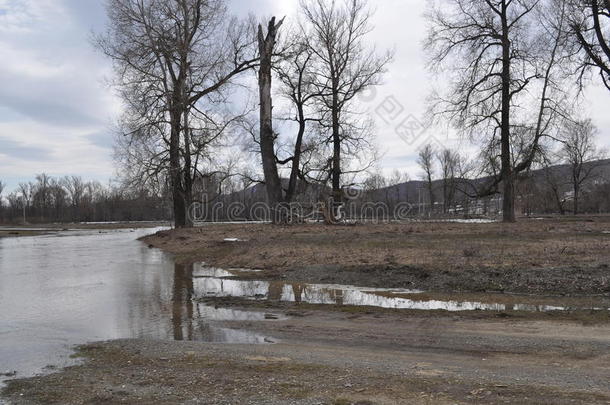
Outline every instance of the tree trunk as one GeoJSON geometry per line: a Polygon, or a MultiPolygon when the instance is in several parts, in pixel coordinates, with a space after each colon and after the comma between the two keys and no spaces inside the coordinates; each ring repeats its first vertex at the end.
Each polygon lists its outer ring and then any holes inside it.
{"type": "Polygon", "coordinates": [[[333,202],[339,205],[342,201],[341,178],[341,143],[340,132],[338,98],[337,84],[333,83],[332,119],[332,132],[333,148],[332,171],[332,184],[333,202]]]}
{"type": "Polygon", "coordinates": [[[193,200],[193,171],[190,146],[191,142],[190,137],[191,133],[190,132],[188,120],[188,110],[184,114],[184,126],[183,130],[184,138],[184,161],[183,174],[184,172],[183,180],[184,184],[183,186],[184,190],[183,190],[185,205],[185,227],[193,227],[194,223],[190,211],[193,200]]]}
{"type": "Polygon", "coordinates": [[[578,215],[579,211],[579,199],[580,189],[580,185],[579,185],[575,183],[574,186],[574,200],[573,213],[574,215],[578,215]]]}
{"type": "Polygon", "coordinates": [[[182,168],[180,162],[180,135],[181,113],[174,110],[170,113],[171,126],[170,141],[170,179],[172,190],[173,209],[175,226],[177,228],[182,228],[186,226],[186,205],[182,181],[182,168]]]}
{"type": "Polygon", "coordinates": [[[502,1],[502,49],[503,53],[502,58],[502,100],[501,123],[501,155],[503,191],[503,222],[515,222],[515,199],[514,180],[510,144],[510,105],[511,91],[510,86],[511,82],[510,61],[511,56],[510,51],[511,44],[508,34],[509,33],[507,9],[508,7],[506,1],[502,1]]]}
{"type": "Polygon", "coordinates": [[[428,186],[429,200],[430,206],[429,215],[432,215],[434,210],[434,198],[433,183],[430,171],[428,171],[428,186]]]}
{"type": "MultiPolygon", "coordinates": [[[[275,213],[278,206],[283,200],[283,195],[281,182],[278,172],[275,151],[275,139],[273,131],[272,118],[272,99],[271,95],[272,77],[271,72],[273,51],[275,46],[276,41],[277,29],[281,26],[282,22],[275,24],[275,16],[269,21],[267,37],[264,36],[262,27],[259,25],[258,37],[260,57],[259,82],[260,110],[260,144],[262,163],[268,200],[271,207],[271,211],[275,213]]],[[[273,215],[272,222],[276,222],[280,219],[273,215]]]]}
{"type": "Polygon", "coordinates": [[[292,167],[290,175],[289,183],[285,198],[286,202],[291,202],[296,192],[298,181],[300,161],[302,150],[302,143],[305,131],[305,120],[304,113],[302,104],[297,106],[299,118],[299,127],[294,149],[294,153],[292,161],[292,167]]]}

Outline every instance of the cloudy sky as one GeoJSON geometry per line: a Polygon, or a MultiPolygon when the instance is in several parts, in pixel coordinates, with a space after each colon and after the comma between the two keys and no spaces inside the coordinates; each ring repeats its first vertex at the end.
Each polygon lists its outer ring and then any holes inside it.
{"type": "MultiPolygon", "coordinates": [[[[91,32],[103,29],[105,22],[104,0],[0,0],[0,179],[7,184],[10,192],[19,182],[29,180],[41,172],[59,176],[76,174],[88,179],[106,181],[115,175],[112,159],[112,124],[120,111],[120,103],[106,83],[111,71],[108,61],[91,47],[89,40],[91,32]]],[[[380,166],[386,170],[396,169],[407,170],[413,178],[417,173],[414,162],[418,147],[425,141],[457,145],[467,150],[466,142],[455,139],[440,128],[421,133],[417,128],[432,81],[424,68],[424,57],[421,47],[425,25],[422,15],[427,0],[370,0],[376,11],[374,23],[376,28],[369,38],[379,48],[393,48],[397,52],[383,84],[377,90],[363,96],[362,100],[376,120],[378,132],[377,142],[383,156],[380,166]]],[[[588,110],[600,130],[599,144],[610,147],[610,93],[597,86],[587,91],[583,109],[588,110]]],[[[274,14],[292,16],[299,0],[231,0],[231,7],[235,13],[246,15],[249,11],[262,16],[274,14]]]]}

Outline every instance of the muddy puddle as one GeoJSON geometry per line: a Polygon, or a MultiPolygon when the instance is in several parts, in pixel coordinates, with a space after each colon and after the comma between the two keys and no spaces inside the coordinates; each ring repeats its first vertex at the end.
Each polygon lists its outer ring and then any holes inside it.
{"type": "Polygon", "coordinates": [[[536,297],[506,294],[437,294],[414,290],[373,288],[339,285],[314,284],[273,281],[242,280],[238,278],[246,272],[251,272],[257,270],[237,269],[226,270],[208,267],[204,264],[194,264],[193,269],[194,282],[193,280],[194,297],[198,299],[219,298],[229,297],[234,298],[327,305],[336,305],[418,310],[471,311],[532,311],[536,312],[590,310],[610,310],[610,298],[605,297],[581,298],[551,297],[536,297]]]}

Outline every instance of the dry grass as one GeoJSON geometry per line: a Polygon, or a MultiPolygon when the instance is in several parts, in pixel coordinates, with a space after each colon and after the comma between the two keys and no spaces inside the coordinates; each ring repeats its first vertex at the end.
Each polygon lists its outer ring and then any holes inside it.
{"type": "Polygon", "coordinates": [[[385,265],[411,266],[431,270],[457,270],[471,268],[513,269],[606,266],[610,263],[610,234],[604,233],[610,231],[610,217],[600,217],[595,219],[567,220],[525,220],[515,224],[500,224],[414,223],[346,226],[303,225],[293,226],[253,225],[211,225],[196,229],[165,232],[144,239],[147,243],[176,254],[181,262],[203,260],[219,266],[260,268],[281,270],[303,265],[336,265],[340,266],[385,265]],[[228,237],[241,239],[245,242],[230,243],[222,241],[228,237]]]}

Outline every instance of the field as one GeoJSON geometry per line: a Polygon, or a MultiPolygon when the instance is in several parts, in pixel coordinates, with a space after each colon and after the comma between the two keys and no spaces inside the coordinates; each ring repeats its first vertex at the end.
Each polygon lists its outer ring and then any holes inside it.
{"type": "Polygon", "coordinates": [[[487,291],[566,294],[602,294],[610,292],[610,216],[571,219],[523,220],[515,224],[487,223],[415,222],[396,224],[337,226],[309,225],[287,226],[257,225],[208,225],[200,228],[159,232],[142,240],[150,245],[174,253],[179,262],[203,261],[217,267],[262,269],[255,277],[270,279],[284,278],[295,281],[353,284],[362,286],[415,288],[430,291],[461,291],[476,292],[487,291]],[[238,242],[227,242],[227,238],[236,238],[238,242]]]}

